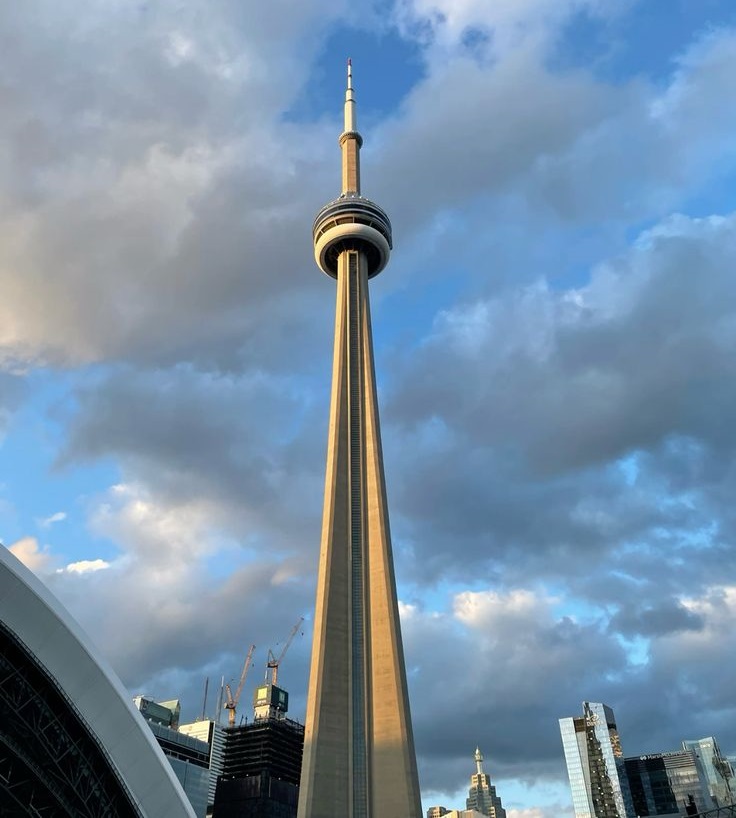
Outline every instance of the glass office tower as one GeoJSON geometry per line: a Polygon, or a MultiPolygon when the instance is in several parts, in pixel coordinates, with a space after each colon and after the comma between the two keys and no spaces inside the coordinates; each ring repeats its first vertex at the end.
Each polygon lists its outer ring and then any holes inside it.
{"type": "Polygon", "coordinates": [[[712,807],[708,794],[707,780],[701,775],[694,751],[690,749],[672,752],[651,754],[625,759],[625,766],[636,816],[684,816],[702,812],[712,807]]]}
{"type": "Polygon", "coordinates": [[[722,754],[716,740],[712,735],[698,740],[687,740],[682,742],[683,749],[694,751],[702,778],[707,782],[707,788],[714,807],[728,806],[736,802],[732,784],[734,773],[733,767],[729,760],[722,754]]]}
{"type": "Polygon", "coordinates": [[[623,763],[623,754],[613,712],[609,707],[601,703],[583,702],[583,717],[571,717],[560,719],[560,729],[571,789],[575,818],[633,818],[631,799],[623,763]]]}

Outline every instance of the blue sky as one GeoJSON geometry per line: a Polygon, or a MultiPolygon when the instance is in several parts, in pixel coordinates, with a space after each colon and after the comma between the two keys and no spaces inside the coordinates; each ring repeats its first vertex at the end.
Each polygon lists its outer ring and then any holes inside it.
{"type": "Polygon", "coordinates": [[[364,192],[390,212],[396,238],[391,264],[371,288],[389,500],[424,803],[462,807],[477,743],[511,818],[572,817],[556,719],[579,712],[581,700],[605,701],[616,713],[626,755],[677,749],[681,740],[716,734],[723,750],[736,755],[733,699],[736,609],[734,417],[736,410],[736,223],[733,77],[736,71],[736,8],[726,0],[407,0],[356,3],[284,0],[253,11],[235,0],[115,4],[5,4],[0,21],[8,36],[0,60],[0,538],[48,583],[97,641],[132,693],[182,698],[186,718],[198,713],[205,679],[236,678],[249,644],[257,643],[256,668],[303,614],[306,636],[293,644],[279,676],[291,693],[292,716],[303,718],[323,483],[334,286],[313,264],[309,232],[316,209],[338,193],[340,124],[345,60],[352,56],[362,135],[364,192]]]}

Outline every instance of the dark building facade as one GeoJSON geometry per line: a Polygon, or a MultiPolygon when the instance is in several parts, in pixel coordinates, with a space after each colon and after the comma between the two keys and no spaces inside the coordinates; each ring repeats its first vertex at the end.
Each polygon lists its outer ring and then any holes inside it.
{"type": "Polygon", "coordinates": [[[262,718],[248,724],[226,729],[223,771],[218,781],[212,818],[296,818],[304,738],[304,725],[286,718],[262,718]]]}
{"type": "Polygon", "coordinates": [[[625,758],[625,766],[634,808],[635,815],[642,816],[686,815],[699,813],[713,807],[707,788],[707,783],[703,779],[698,768],[695,751],[689,750],[625,758]]]}

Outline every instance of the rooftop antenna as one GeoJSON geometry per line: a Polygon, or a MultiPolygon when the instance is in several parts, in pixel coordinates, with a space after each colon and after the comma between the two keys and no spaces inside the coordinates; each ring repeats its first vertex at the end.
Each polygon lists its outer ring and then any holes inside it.
{"type": "Polygon", "coordinates": [[[209,677],[206,677],[205,682],[204,691],[203,704],[201,716],[200,720],[205,720],[206,716],[207,701],[208,695],[209,677]]]}

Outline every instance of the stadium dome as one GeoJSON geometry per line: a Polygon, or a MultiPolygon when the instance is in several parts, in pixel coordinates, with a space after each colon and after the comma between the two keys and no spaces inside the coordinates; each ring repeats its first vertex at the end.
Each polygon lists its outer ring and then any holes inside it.
{"type": "Polygon", "coordinates": [[[4,547],[0,545],[0,801],[2,814],[21,816],[71,816],[83,818],[194,818],[194,813],[171,768],[140,714],[136,711],[125,688],[73,618],[43,584],[4,547]]]}

